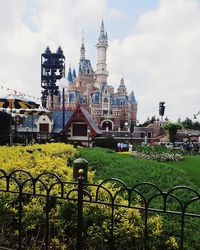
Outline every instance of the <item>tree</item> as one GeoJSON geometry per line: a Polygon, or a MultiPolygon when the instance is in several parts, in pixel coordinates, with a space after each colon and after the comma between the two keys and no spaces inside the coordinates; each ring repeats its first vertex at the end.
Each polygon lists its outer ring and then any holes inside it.
{"type": "Polygon", "coordinates": [[[195,129],[200,130],[200,123],[196,121],[197,122],[194,122],[190,119],[188,117],[183,121],[180,123],[182,124],[184,128],[191,129],[195,129]]]}
{"type": "Polygon", "coordinates": [[[164,127],[166,129],[169,131],[169,136],[170,142],[174,143],[176,139],[177,131],[177,130],[182,128],[183,127],[182,124],[178,123],[170,123],[172,122],[165,124],[164,127]]]}
{"type": "Polygon", "coordinates": [[[149,124],[153,124],[156,120],[155,116],[150,117],[152,118],[147,117],[147,120],[142,124],[140,125],[143,127],[145,127],[149,125],[149,124]]]}
{"type": "Polygon", "coordinates": [[[193,128],[193,124],[192,120],[187,117],[182,123],[183,127],[191,129],[193,128]]]}

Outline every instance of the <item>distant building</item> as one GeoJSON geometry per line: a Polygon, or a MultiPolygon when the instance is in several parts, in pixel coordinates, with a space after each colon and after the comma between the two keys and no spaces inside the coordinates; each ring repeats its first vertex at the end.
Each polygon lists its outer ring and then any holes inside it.
{"type": "MultiPolygon", "coordinates": [[[[79,103],[81,107],[89,112],[92,118],[99,129],[108,131],[112,130],[119,131],[128,130],[132,121],[135,125],[137,116],[137,102],[133,91],[129,94],[128,94],[123,77],[121,80],[116,92],[114,90],[114,86],[108,85],[108,81],[107,79],[109,74],[107,70],[106,57],[106,53],[108,46],[108,38],[107,33],[105,30],[103,21],[102,21],[97,44],[97,58],[96,71],[93,70],[90,60],[86,59],[85,54],[85,47],[83,39],[80,51],[80,56],[78,74],[76,74],[76,71],[70,67],[67,76],[69,84],[68,88],[65,91],[65,108],[75,108],[79,103]]],[[[57,92],[53,99],[52,92],[47,97],[46,107],[49,109],[62,107],[62,99],[57,92]],[[54,100],[54,104],[52,106],[52,100],[54,100]]]]}

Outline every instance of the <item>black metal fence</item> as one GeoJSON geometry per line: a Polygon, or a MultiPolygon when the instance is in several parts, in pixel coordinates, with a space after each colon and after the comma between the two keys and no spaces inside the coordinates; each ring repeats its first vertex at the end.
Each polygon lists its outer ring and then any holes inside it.
{"type": "MultiPolygon", "coordinates": [[[[200,194],[191,188],[182,186],[177,186],[166,192],[155,185],[150,183],[142,183],[138,184],[133,187],[127,187],[125,183],[117,179],[111,179],[105,180],[98,184],[84,183],[83,170],[79,170],[79,177],[77,181],[73,182],[63,181],[58,175],[51,173],[44,173],[34,177],[26,171],[22,170],[17,170],[7,173],[0,168],[0,218],[9,216],[2,208],[6,206],[5,201],[12,203],[14,218],[3,226],[4,230],[1,229],[5,237],[0,239],[2,246],[0,249],[30,249],[23,245],[24,239],[27,235],[23,223],[24,210],[27,209],[27,205],[30,198],[35,197],[43,199],[44,203],[44,239],[36,249],[53,249],[51,243],[52,238],[51,233],[51,210],[56,200],[74,202],[77,214],[76,217],[76,246],[68,249],[84,249],[83,238],[85,228],[83,212],[85,206],[93,204],[97,206],[108,206],[111,212],[110,215],[109,232],[110,236],[106,249],[117,249],[115,231],[115,211],[120,208],[127,209],[132,209],[140,212],[144,222],[141,226],[143,233],[141,237],[142,241],[141,245],[137,248],[133,242],[134,248],[124,246],[124,249],[152,249],[149,244],[148,218],[153,214],[163,214],[164,217],[170,215],[174,221],[178,218],[177,227],[179,232],[174,232],[175,236],[178,240],[178,249],[184,249],[186,237],[185,231],[187,218],[195,219],[200,219],[200,211],[194,212],[195,208],[194,204],[200,202],[200,194]],[[10,232],[5,229],[10,226],[16,228],[15,237],[15,246],[11,245],[9,241],[9,236],[10,232]],[[181,199],[181,193],[190,193],[190,199],[186,201],[181,199]],[[107,183],[114,183],[117,188],[114,193],[112,185],[107,186],[107,183]],[[126,202],[120,202],[119,197],[125,197],[126,202]],[[10,199],[8,195],[14,195],[15,199],[10,199]],[[159,199],[161,202],[159,206],[156,201],[159,199]],[[135,200],[139,198],[139,205],[135,200]],[[175,202],[178,206],[173,206],[175,202]],[[4,238],[4,243],[1,242],[4,238]]],[[[102,249],[100,246],[92,249],[102,249]]],[[[200,249],[200,244],[196,249],[200,249]]],[[[35,234],[39,233],[35,230],[35,234]]],[[[62,249],[58,247],[54,249],[62,249]]],[[[37,221],[39,218],[35,218],[37,221]]]]}

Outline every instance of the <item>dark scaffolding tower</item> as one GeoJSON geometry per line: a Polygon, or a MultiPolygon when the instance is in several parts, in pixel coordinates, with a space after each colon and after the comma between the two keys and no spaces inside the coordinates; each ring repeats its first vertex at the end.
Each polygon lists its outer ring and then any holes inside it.
{"type": "Polygon", "coordinates": [[[54,106],[54,96],[59,94],[58,88],[60,88],[56,85],[56,81],[60,79],[64,76],[65,76],[65,57],[61,48],[61,47],[58,48],[56,53],[52,53],[48,46],[43,54],[41,54],[41,87],[43,88],[42,93],[41,102],[42,100],[42,105],[45,109],[47,106],[47,99],[49,95],[50,97],[50,103],[49,108],[53,108],[54,106]]]}

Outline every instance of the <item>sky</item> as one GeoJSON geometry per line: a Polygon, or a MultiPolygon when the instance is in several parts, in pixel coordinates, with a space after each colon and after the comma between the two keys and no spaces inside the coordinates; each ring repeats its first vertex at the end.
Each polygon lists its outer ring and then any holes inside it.
{"type": "Polygon", "coordinates": [[[1,5],[0,14],[0,96],[13,90],[32,96],[40,98],[41,92],[40,67],[40,57],[48,45],[53,53],[61,45],[66,59],[66,71],[70,65],[78,70],[82,32],[84,28],[84,38],[86,50],[86,58],[91,60],[94,71],[97,57],[96,45],[99,33],[102,17],[108,34],[109,46],[107,53],[107,68],[109,72],[108,84],[114,86],[116,90],[123,75],[128,92],[134,91],[138,104],[138,120],[142,122],[154,115],[158,118],[158,106],[160,101],[166,101],[166,110],[165,115],[171,120],[176,122],[179,117],[183,120],[187,117],[192,119],[194,114],[200,110],[200,79],[200,0],[89,0],[0,0],[1,5]]]}

